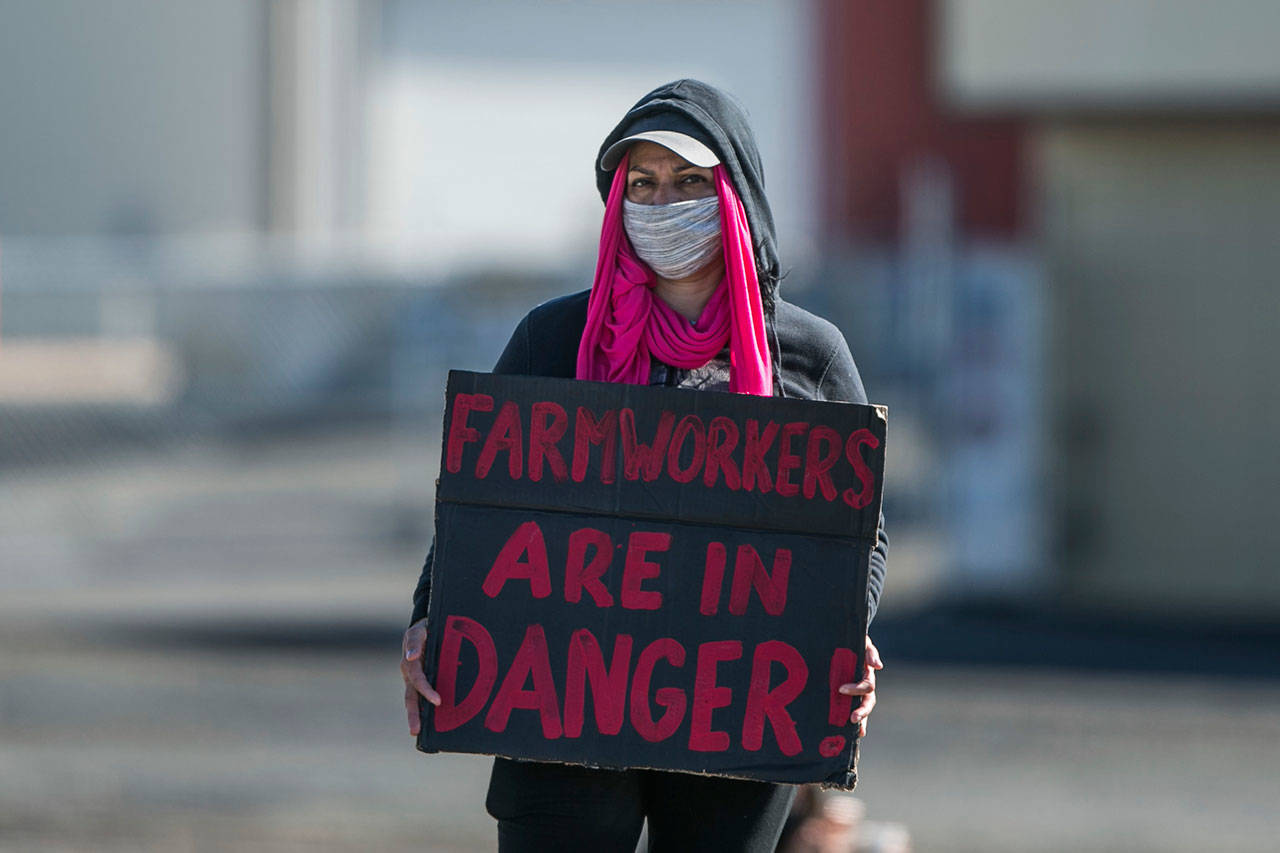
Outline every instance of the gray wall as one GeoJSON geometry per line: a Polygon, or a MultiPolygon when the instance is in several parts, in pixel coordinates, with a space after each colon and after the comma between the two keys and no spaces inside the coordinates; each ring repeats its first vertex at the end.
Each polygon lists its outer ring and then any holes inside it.
{"type": "Polygon", "coordinates": [[[245,230],[265,225],[266,11],[262,0],[113,0],[101,3],[78,0],[0,0],[0,235],[245,230]]]}
{"type": "Polygon", "coordinates": [[[1274,444],[1280,431],[1280,296],[1277,292],[1280,246],[1274,235],[1280,218],[1280,137],[1275,126],[1171,121],[1118,124],[1061,124],[1045,130],[1041,146],[1045,191],[1044,227],[1055,321],[1054,382],[1059,440],[1055,480],[1064,527],[1064,587],[1070,596],[1089,604],[1171,613],[1274,617],[1280,614],[1280,525],[1276,521],[1280,460],[1274,444]]]}

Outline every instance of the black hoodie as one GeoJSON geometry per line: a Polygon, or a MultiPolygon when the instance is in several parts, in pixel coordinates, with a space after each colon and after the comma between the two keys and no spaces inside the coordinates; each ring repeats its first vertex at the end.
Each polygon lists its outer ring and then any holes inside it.
{"type": "Polygon", "coordinates": [[[771,316],[780,274],[780,266],[774,222],[765,191],[764,173],[759,154],[744,108],[728,94],[698,80],[682,79],[661,86],[641,98],[606,137],[595,160],[596,180],[602,199],[607,201],[614,171],[601,169],[601,159],[605,151],[619,140],[645,130],[666,129],[687,133],[709,147],[723,164],[744,207],[751,232],[762,299],[771,316]],[[663,120],[675,113],[675,122],[663,120]]]}

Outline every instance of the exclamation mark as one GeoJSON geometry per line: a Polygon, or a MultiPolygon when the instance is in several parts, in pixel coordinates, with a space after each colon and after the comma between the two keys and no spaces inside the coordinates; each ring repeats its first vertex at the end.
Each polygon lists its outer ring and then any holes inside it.
{"type": "MultiPolygon", "coordinates": [[[[849,725],[854,700],[853,696],[843,694],[838,691],[840,685],[857,682],[860,668],[857,655],[851,650],[846,648],[836,648],[833,653],[829,674],[829,725],[843,728],[849,725]]],[[[824,757],[833,757],[844,751],[847,741],[846,736],[837,734],[826,737],[819,743],[819,753],[824,757]]]]}

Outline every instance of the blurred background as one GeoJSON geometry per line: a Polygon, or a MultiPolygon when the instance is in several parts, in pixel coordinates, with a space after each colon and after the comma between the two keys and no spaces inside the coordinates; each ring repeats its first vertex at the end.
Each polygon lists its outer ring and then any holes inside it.
{"type": "Polygon", "coordinates": [[[487,850],[496,838],[482,805],[488,765],[478,757],[417,755],[405,730],[396,658],[432,521],[444,376],[449,368],[488,370],[520,315],[545,298],[590,286],[601,208],[591,164],[601,139],[639,95],[672,78],[694,76],[735,92],[754,120],[787,269],[782,294],[843,328],[872,399],[891,408],[886,512],[892,544],[888,584],[873,634],[888,664],[860,764],[866,850],[1272,850],[1280,827],[1280,523],[1280,343],[1280,4],[1267,0],[703,0],[692,2],[349,0],[0,0],[0,848],[7,850],[487,850]]]}

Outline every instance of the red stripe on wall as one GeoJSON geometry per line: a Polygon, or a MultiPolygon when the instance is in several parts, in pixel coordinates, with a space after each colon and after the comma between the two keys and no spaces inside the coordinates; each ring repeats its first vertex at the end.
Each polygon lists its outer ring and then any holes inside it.
{"type": "Polygon", "coordinates": [[[898,237],[901,176],[913,163],[930,156],[940,158],[950,167],[955,185],[959,231],[964,236],[1010,239],[1019,236],[1024,224],[1024,120],[1001,116],[955,115],[939,100],[935,78],[935,45],[936,3],[929,0],[822,0],[819,5],[819,38],[822,152],[829,169],[822,206],[829,239],[893,243],[898,237]]]}

